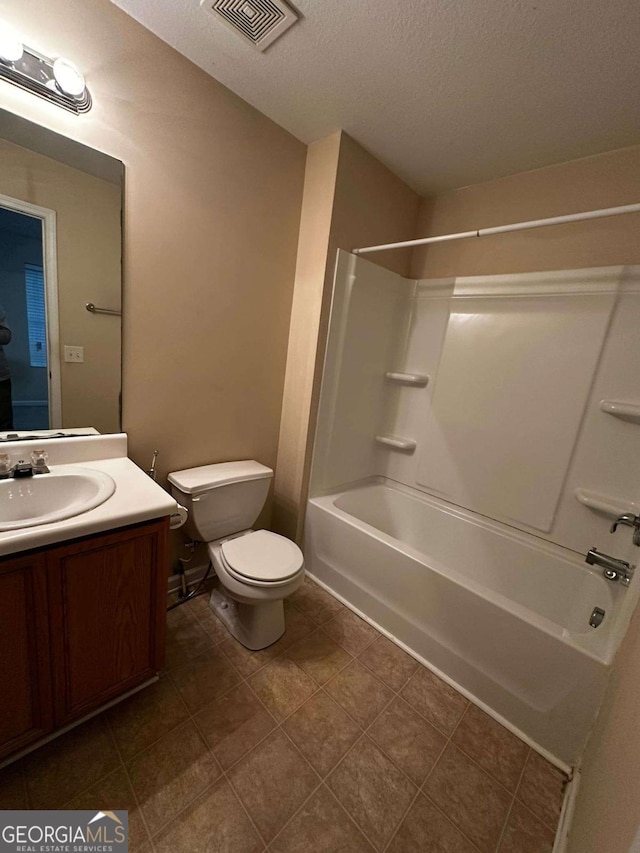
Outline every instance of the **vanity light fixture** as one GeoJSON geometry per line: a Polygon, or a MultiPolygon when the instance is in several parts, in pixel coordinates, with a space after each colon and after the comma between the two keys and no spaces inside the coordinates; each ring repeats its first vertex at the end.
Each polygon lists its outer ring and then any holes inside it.
{"type": "Polygon", "coordinates": [[[4,22],[0,20],[0,78],[77,114],[87,112],[92,106],[91,96],[86,86],[83,74],[73,63],[64,58],[50,59],[23,44],[15,30],[4,22]]]}
{"type": "Polygon", "coordinates": [[[2,25],[0,28],[0,61],[7,63],[15,63],[21,59],[24,51],[24,47],[17,32],[8,26],[2,25]]]}

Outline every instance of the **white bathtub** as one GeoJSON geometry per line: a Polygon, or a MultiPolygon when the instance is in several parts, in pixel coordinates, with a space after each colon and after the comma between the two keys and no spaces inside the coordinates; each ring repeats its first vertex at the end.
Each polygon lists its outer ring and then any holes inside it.
{"type": "Polygon", "coordinates": [[[310,499],[306,517],[305,559],[308,572],[461,689],[563,765],[573,765],[579,757],[601,701],[613,656],[626,627],[630,610],[629,590],[610,582],[584,563],[584,557],[503,525],[489,521],[379,477],[340,493],[310,499]],[[589,617],[596,606],[606,612],[600,627],[590,628],[589,617]]]}

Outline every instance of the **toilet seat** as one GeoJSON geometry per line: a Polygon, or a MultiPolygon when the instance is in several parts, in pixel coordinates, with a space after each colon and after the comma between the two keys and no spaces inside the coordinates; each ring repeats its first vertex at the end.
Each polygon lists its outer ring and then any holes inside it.
{"type": "Polygon", "coordinates": [[[228,573],[238,581],[250,585],[275,587],[289,583],[301,570],[304,564],[303,554],[296,544],[284,537],[266,530],[259,530],[226,541],[221,544],[219,554],[228,573]]]}

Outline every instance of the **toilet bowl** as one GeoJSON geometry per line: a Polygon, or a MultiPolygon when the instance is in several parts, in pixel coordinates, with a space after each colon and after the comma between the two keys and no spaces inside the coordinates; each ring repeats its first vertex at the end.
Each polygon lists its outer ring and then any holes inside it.
{"type": "Polygon", "coordinates": [[[302,552],[295,543],[273,532],[251,528],[264,505],[273,473],[271,469],[254,461],[243,461],[208,465],[171,473],[168,477],[173,495],[189,512],[184,530],[193,540],[207,542],[209,556],[220,585],[210,593],[210,606],[235,638],[249,649],[258,650],[272,644],[281,637],[285,629],[283,601],[300,586],[304,578],[304,562],[302,552]]]}

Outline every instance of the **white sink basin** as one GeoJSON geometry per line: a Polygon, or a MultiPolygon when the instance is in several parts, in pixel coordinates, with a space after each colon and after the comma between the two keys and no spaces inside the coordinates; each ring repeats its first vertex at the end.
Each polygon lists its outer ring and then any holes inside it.
{"type": "Polygon", "coordinates": [[[116,488],[114,480],[105,473],[83,467],[59,466],[47,474],[40,474],[29,477],[0,480],[0,532],[46,524],[75,516],[95,508],[112,496],[116,488]]]}

